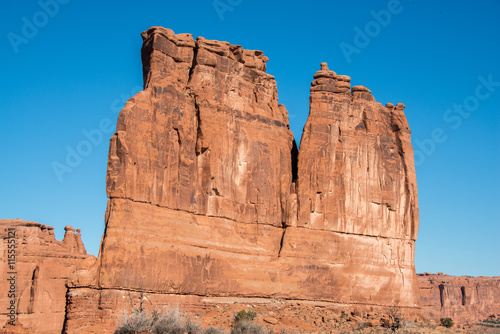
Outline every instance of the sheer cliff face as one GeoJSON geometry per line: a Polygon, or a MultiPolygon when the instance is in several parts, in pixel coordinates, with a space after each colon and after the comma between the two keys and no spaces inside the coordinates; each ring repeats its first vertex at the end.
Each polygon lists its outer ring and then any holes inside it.
{"type": "Polygon", "coordinates": [[[399,104],[394,107],[391,103],[384,107],[374,99],[369,90],[362,86],[350,87],[350,78],[328,70],[326,64],[322,64],[322,69],[315,74],[311,89],[310,106],[310,114],[303,133],[300,149],[298,165],[299,183],[299,212],[297,224],[307,228],[371,236],[415,240],[417,236],[418,226],[418,213],[417,190],[409,126],[403,113],[404,105],[399,104]]]}
{"type": "Polygon", "coordinates": [[[72,279],[67,301],[73,308],[67,313],[67,329],[84,328],[91,319],[114,324],[113,312],[128,306],[128,290],[154,293],[155,303],[179,302],[187,303],[193,296],[296,299],[347,304],[419,306],[413,260],[418,224],[418,208],[409,129],[401,105],[382,107],[363,86],[351,88],[347,76],[337,76],[325,67],[316,74],[311,91],[311,109],[298,156],[289,127],[287,111],[278,101],[276,82],[266,71],[266,58],[261,51],[251,51],[225,42],[211,41],[154,27],[143,33],[144,44],[142,50],[145,89],[127,102],[118,119],[117,132],[111,139],[108,164],[106,228],[97,265],[72,279]],[[78,316],[80,306],[88,318],[78,316]],[[90,301],[90,309],[82,306],[90,301]]]}
{"type": "Polygon", "coordinates": [[[291,183],[290,157],[292,146],[292,134],[289,129],[287,111],[278,102],[276,83],[273,77],[265,72],[267,59],[261,51],[250,51],[225,42],[210,41],[200,37],[195,41],[189,34],[175,35],[170,29],[152,28],[143,34],[144,44],[142,51],[144,70],[145,90],[129,101],[119,117],[116,135],[112,137],[109,158],[107,188],[109,198],[123,198],[196,214],[225,218],[241,222],[281,226],[291,183]]]}

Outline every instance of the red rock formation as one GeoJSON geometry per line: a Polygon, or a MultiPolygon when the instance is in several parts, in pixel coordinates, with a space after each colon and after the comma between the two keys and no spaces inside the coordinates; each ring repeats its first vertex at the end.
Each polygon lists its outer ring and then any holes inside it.
{"type": "Polygon", "coordinates": [[[500,317],[500,277],[484,277],[456,276],[443,275],[442,273],[436,274],[423,273],[417,275],[423,313],[430,318],[437,319],[448,317],[459,323],[483,320],[492,315],[500,317]]]}
{"type": "MultiPolygon", "coordinates": [[[[65,316],[66,290],[65,281],[80,263],[86,259],[96,259],[91,255],[87,255],[81,239],[79,229],[77,234],[71,226],[66,226],[64,238],[62,242],[55,239],[53,228],[42,224],[16,219],[1,219],[0,224],[0,233],[2,240],[0,251],[3,255],[2,259],[7,259],[8,254],[16,256],[10,261],[2,260],[1,265],[2,279],[0,283],[0,316],[4,319],[8,319],[8,309],[11,300],[15,301],[15,307],[18,321],[31,333],[61,333],[65,316]],[[6,274],[8,279],[14,276],[13,282],[15,286],[14,296],[10,296],[10,282],[4,278],[6,274]],[[15,253],[8,253],[10,249],[15,249],[15,253]],[[8,248],[12,244],[16,245],[16,248],[8,248]]],[[[4,331],[22,332],[20,328],[5,326],[4,331]]]]}
{"type": "Polygon", "coordinates": [[[189,34],[175,34],[168,29],[154,27],[143,33],[144,90],[129,100],[119,116],[116,133],[111,139],[108,164],[106,229],[97,263],[73,274],[68,284],[66,329],[68,333],[113,332],[118,313],[129,307],[129,292],[145,291],[154,307],[174,302],[188,309],[199,305],[200,298],[278,298],[342,304],[419,306],[413,257],[418,225],[416,188],[408,126],[401,106],[384,108],[376,102],[365,87],[355,87],[351,93],[348,77],[337,76],[326,68],[316,74],[311,91],[311,111],[299,156],[298,185],[296,179],[296,151],[286,109],[278,103],[276,84],[273,77],[265,72],[267,59],[262,52],[246,50],[239,46],[198,37],[195,42],[189,34]]]}

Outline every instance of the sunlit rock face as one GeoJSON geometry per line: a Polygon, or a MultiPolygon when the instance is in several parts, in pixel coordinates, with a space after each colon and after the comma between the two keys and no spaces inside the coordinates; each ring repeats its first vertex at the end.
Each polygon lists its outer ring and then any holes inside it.
{"type": "Polygon", "coordinates": [[[108,207],[100,254],[96,264],[74,274],[68,283],[66,330],[70,333],[113,332],[119,311],[130,307],[129,293],[144,291],[155,307],[174,302],[189,310],[203,298],[241,298],[293,299],[344,304],[400,306],[412,308],[419,306],[414,265],[414,247],[418,226],[418,206],[410,134],[401,104],[384,107],[375,101],[369,90],[361,86],[350,88],[349,77],[335,75],[324,63],[312,82],[310,113],[298,153],[289,125],[287,109],[279,104],[275,78],[266,73],[266,58],[261,51],[244,50],[241,46],[175,33],[168,29],[153,27],[142,34],[144,42],[142,49],[144,89],[129,100],[118,118],[117,130],[110,142],[107,179],[108,207]]]}

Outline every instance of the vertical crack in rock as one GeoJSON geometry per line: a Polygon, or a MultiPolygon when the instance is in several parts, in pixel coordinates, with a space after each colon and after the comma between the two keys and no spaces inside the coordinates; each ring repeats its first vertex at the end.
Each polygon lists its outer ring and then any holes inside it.
{"type": "Polygon", "coordinates": [[[283,224],[282,229],[282,233],[281,237],[280,242],[278,253],[278,259],[281,255],[281,252],[283,248],[284,241],[285,235],[287,228],[286,224],[283,224]]]}
{"type": "Polygon", "coordinates": [[[198,49],[199,47],[197,43],[196,42],[193,49],[193,53],[191,65],[189,69],[188,78],[186,85],[186,87],[189,87],[190,82],[192,77],[193,77],[193,73],[198,63],[197,62],[198,49]]]}
{"type": "Polygon", "coordinates": [[[292,179],[292,183],[296,183],[298,178],[298,171],[297,167],[298,161],[298,153],[299,153],[295,139],[293,141],[291,153],[291,163],[292,179]]]}
{"type": "Polygon", "coordinates": [[[464,285],[463,287],[462,285],[460,289],[461,291],[461,302],[462,306],[465,306],[466,304],[466,293],[464,285]]]}
{"type": "Polygon", "coordinates": [[[440,284],[439,287],[440,301],[441,309],[442,311],[445,305],[445,286],[442,284],[440,284]]]}
{"type": "Polygon", "coordinates": [[[27,313],[30,314],[34,312],[33,308],[35,300],[35,296],[37,291],[38,279],[39,271],[39,267],[37,266],[33,271],[31,280],[30,289],[30,298],[27,313]]]}
{"type": "Polygon", "coordinates": [[[203,144],[202,120],[200,116],[200,107],[199,105],[196,97],[194,97],[194,104],[196,112],[196,121],[197,126],[196,133],[196,147],[195,151],[197,156],[204,153],[208,150],[208,147],[204,147],[203,144]]]}

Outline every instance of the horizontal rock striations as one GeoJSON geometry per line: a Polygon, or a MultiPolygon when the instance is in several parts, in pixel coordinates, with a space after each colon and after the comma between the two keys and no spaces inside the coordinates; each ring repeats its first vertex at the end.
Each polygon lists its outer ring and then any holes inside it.
{"type": "Polygon", "coordinates": [[[410,133],[401,104],[384,107],[376,102],[368,89],[361,86],[350,87],[349,77],[337,75],[322,64],[322,70],[316,73],[311,89],[311,107],[299,154],[289,127],[287,110],[278,101],[276,82],[266,71],[267,57],[260,51],[245,50],[241,46],[174,33],[168,29],[153,27],[142,34],[144,42],[142,50],[144,89],[128,101],[118,119],[117,130],[111,139],[108,163],[106,227],[97,263],[74,274],[68,283],[66,329],[67,333],[113,332],[118,312],[131,307],[129,297],[143,291],[152,306],[177,303],[188,309],[204,298],[237,298],[241,301],[251,298],[299,300],[339,304],[414,307],[419,305],[413,259],[418,227],[418,206],[410,133]]]}
{"type": "Polygon", "coordinates": [[[15,301],[18,322],[31,333],[40,333],[44,334],[61,333],[65,317],[66,299],[66,290],[65,281],[77,267],[86,261],[95,262],[95,257],[87,254],[80,235],[80,229],[76,230],[70,226],[65,226],[65,233],[63,241],[56,241],[54,234],[54,228],[38,223],[16,219],[0,219],[0,226],[1,246],[2,259],[7,259],[7,254],[15,255],[11,262],[7,261],[1,261],[2,278],[0,285],[0,314],[3,319],[8,319],[7,312],[11,299],[15,301]],[[11,298],[8,278],[15,276],[14,298],[11,298]],[[14,253],[8,253],[12,244],[16,245],[14,253]],[[13,263],[14,267],[10,267],[9,263],[13,263]]]}

